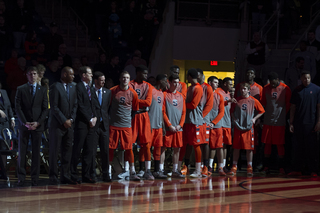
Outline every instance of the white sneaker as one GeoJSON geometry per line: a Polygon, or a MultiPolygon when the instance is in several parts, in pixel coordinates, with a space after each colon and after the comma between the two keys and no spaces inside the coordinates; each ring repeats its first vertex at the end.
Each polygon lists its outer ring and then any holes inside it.
{"type": "Polygon", "coordinates": [[[137,174],[138,177],[142,178],[144,176],[145,172],[142,170],[140,170],[137,174]]]}
{"type": "Polygon", "coordinates": [[[118,178],[121,179],[125,179],[125,178],[130,176],[130,171],[129,170],[127,171],[123,171],[122,173],[118,174],[118,178]]]}
{"type": "Polygon", "coordinates": [[[190,175],[190,177],[195,178],[201,178],[202,176],[201,172],[196,170],[190,175]]]}
{"type": "Polygon", "coordinates": [[[172,172],[168,172],[167,175],[168,177],[172,177],[172,172]]]}

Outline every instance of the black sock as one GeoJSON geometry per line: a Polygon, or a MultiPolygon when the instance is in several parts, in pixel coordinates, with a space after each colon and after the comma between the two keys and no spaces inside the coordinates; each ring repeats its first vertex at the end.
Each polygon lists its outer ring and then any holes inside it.
{"type": "Polygon", "coordinates": [[[264,167],[268,167],[269,169],[270,163],[270,157],[264,157],[264,162],[263,160],[264,167]]]}
{"type": "Polygon", "coordinates": [[[158,172],[160,169],[160,160],[155,160],[154,163],[154,172],[158,172]]]}
{"type": "Polygon", "coordinates": [[[285,158],[279,158],[279,169],[282,168],[284,169],[284,164],[285,166],[284,159],[285,158]]]}
{"type": "Polygon", "coordinates": [[[185,164],[188,168],[189,164],[189,159],[185,159],[185,164]]]}
{"type": "Polygon", "coordinates": [[[144,171],[145,162],[139,161],[140,168],[140,172],[141,170],[144,171]]]}
{"type": "Polygon", "coordinates": [[[204,167],[205,165],[208,169],[209,161],[210,160],[206,159],[204,161],[203,159],[204,165],[204,167]]]}

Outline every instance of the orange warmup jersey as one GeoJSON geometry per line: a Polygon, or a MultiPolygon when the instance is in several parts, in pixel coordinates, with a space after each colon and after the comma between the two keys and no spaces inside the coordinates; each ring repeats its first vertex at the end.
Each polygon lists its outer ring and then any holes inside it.
{"type": "MultiPolygon", "coordinates": [[[[151,126],[148,112],[144,112],[142,113],[136,114],[133,120],[132,121],[132,131],[133,141],[136,141],[139,135],[139,142],[142,143],[151,143],[152,139],[151,126]]],[[[150,107],[150,106],[152,102],[152,85],[144,81],[141,83],[139,83],[134,80],[131,80],[128,86],[137,92],[139,99],[139,109],[149,109],[146,107],[150,107]]]]}

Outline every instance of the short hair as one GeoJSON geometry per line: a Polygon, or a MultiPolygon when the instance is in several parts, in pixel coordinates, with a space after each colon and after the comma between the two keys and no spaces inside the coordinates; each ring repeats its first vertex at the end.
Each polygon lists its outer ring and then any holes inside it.
{"type": "Polygon", "coordinates": [[[83,75],[81,74],[86,74],[87,73],[87,69],[92,69],[88,66],[82,66],[79,68],[80,74],[81,77],[83,75]]]}
{"type": "Polygon", "coordinates": [[[193,78],[191,79],[197,79],[198,75],[198,71],[194,68],[190,68],[188,71],[187,76],[189,75],[193,78]]]}
{"type": "Polygon", "coordinates": [[[111,56],[110,54],[110,59],[112,59],[116,57],[120,57],[116,54],[112,54],[111,56]]]}
{"type": "Polygon", "coordinates": [[[210,76],[207,80],[207,82],[212,82],[216,79],[217,80],[219,79],[215,76],[210,76]]]}
{"type": "Polygon", "coordinates": [[[227,77],[222,80],[222,84],[226,83],[227,81],[231,81],[233,80],[229,77],[227,77]]]}
{"type": "Polygon", "coordinates": [[[174,80],[179,79],[179,75],[173,74],[169,77],[169,82],[172,82],[174,80]]]}
{"type": "Polygon", "coordinates": [[[295,61],[296,62],[298,63],[299,62],[302,60],[304,61],[306,60],[302,57],[297,57],[295,61]]]}
{"type": "Polygon", "coordinates": [[[307,32],[310,33],[314,33],[315,35],[315,30],[313,29],[311,29],[307,32]]]}
{"type": "Polygon", "coordinates": [[[277,79],[278,79],[278,74],[275,72],[270,72],[268,75],[269,82],[270,81],[277,79]]]}
{"type": "Polygon", "coordinates": [[[130,76],[129,72],[127,71],[123,71],[122,73],[121,71],[120,77],[123,77],[123,75],[128,74],[130,76]]]}
{"type": "Polygon", "coordinates": [[[300,76],[308,74],[311,76],[311,75],[310,71],[306,70],[302,70],[301,75],[300,76]]]}
{"type": "Polygon", "coordinates": [[[240,88],[243,87],[247,88],[249,90],[251,87],[249,83],[243,82],[244,83],[240,83],[240,88]]]}
{"type": "Polygon", "coordinates": [[[94,73],[93,78],[94,80],[98,80],[100,78],[98,77],[104,76],[104,73],[100,72],[101,71],[97,71],[95,72],[94,73]]]}
{"type": "Polygon", "coordinates": [[[43,85],[47,84],[49,85],[49,79],[45,77],[44,76],[41,80],[41,86],[45,86],[43,85]]]}
{"type": "Polygon", "coordinates": [[[46,71],[46,69],[44,65],[41,64],[37,64],[39,65],[36,65],[36,67],[39,75],[40,71],[46,71]]]}
{"type": "Polygon", "coordinates": [[[174,71],[174,69],[180,69],[180,67],[176,65],[172,65],[171,67],[170,65],[170,71],[174,71]]]}
{"type": "Polygon", "coordinates": [[[61,75],[65,73],[69,72],[69,70],[74,70],[70,67],[68,66],[64,66],[66,67],[63,67],[61,71],[61,75]]]}
{"type": "Polygon", "coordinates": [[[254,68],[250,67],[249,66],[246,70],[246,73],[251,70],[254,72],[255,75],[255,71],[256,72],[254,68]]]}
{"type": "Polygon", "coordinates": [[[148,70],[148,68],[144,65],[139,65],[136,69],[136,73],[139,72],[143,72],[145,70],[149,71],[148,70]]]}
{"type": "Polygon", "coordinates": [[[196,68],[197,72],[201,73],[202,74],[203,74],[203,70],[199,68],[196,68]]]}
{"type": "Polygon", "coordinates": [[[28,73],[32,71],[36,71],[38,75],[38,70],[36,66],[29,66],[26,71],[26,73],[28,73]]]}
{"type": "Polygon", "coordinates": [[[160,81],[168,77],[164,74],[158,74],[156,77],[156,81],[160,81]]]}

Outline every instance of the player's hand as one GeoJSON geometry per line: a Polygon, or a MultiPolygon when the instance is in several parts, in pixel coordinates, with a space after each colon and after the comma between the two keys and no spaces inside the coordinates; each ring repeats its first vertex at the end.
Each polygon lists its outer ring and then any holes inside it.
{"type": "Polygon", "coordinates": [[[0,110],[0,115],[2,118],[6,118],[7,117],[5,113],[3,112],[5,111],[0,110]]]}
{"type": "Polygon", "coordinates": [[[255,126],[259,126],[261,122],[261,120],[260,119],[256,120],[255,125],[255,126]]]}
{"type": "Polygon", "coordinates": [[[316,127],[315,125],[314,131],[316,132],[320,131],[320,122],[317,122],[316,127]]]}
{"type": "Polygon", "coordinates": [[[89,124],[91,128],[95,126],[97,121],[97,118],[96,117],[92,118],[92,119],[89,123],[89,124]]]}
{"type": "Polygon", "coordinates": [[[66,129],[70,128],[72,125],[72,123],[70,119],[69,119],[65,121],[64,126],[66,129]]]}
{"type": "Polygon", "coordinates": [[[11,122],[11,128],[14,129],[15,125],[15,120],[12,119],[11,122]]]}
{"type": "Polygon", "coordinates": [[[291,133],[294,133],[294,127],[291,123],[289,129],[291,133]]]}
{"type": "Polygon", "coordinates": [[[178,131],[182,128],[180,127],[182,126],[178,125],[175,127],[176,131],[178,131]]]}
{"type": "Polygon", "coordinates": [[[252,120],[251,120],[254,125],[256,121],[256,120],[254,117],[252,120]]]}
{"type": "Polygon", "coordinates": [[[31,122],[29,126],[28,130],[35,130],[40,124],[37,122],[31,122]]]}
{"type": "Polygon", "coordinates": [[[237,103],[237,100],[234,98],[228,100],[230,100],[230,102],[235,103],[237,103]]]}
{"type": "Polygon", "coordinates": [[[175,127],[171,125],[169,128],[169,129],[171,132],[175,132],[176,130],[176,128],[175,127]]]}
{"type": "Polygon", "coordinates": [[[215,125],[212,123],[209,124],[211,130],[212,129],[213,129],[215,125]]]}
{"type": "Polygon", "coordinates": [[[26,122],[24,126],[29,129],[30,127],[30,122],[26,122]]]}

